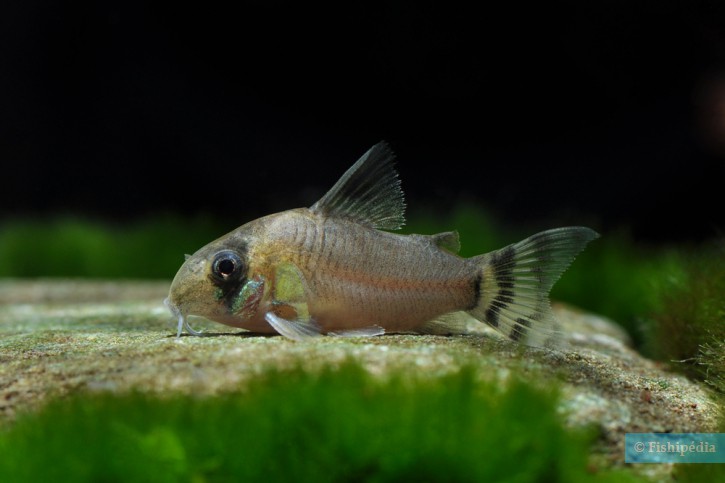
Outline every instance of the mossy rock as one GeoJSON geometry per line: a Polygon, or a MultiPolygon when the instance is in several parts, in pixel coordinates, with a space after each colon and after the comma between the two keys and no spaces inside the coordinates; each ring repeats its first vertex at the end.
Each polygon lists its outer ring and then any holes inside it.
{"type": "MultiPolygon", "coordinates": [[[[255,335],[216,324],[197,322],[209,332],[209,337],[175,336],[175,322],[162,303],[169,286],[164,282],[31,281],[9,280],[0,281],[0,420],[11,423],[19,413],[33,411],[52,400],[84,392],[175,394],[212,395],[235,391],[268,369],[301,368],[313,372],[354,359],[370,374],[382,377],[389,373],[409,373],[422,378],[437,378],[473,366],[479,378],[504,383],[513,375],[536,386],[560,386],[560,410],[571,427],[595,426],[601,434],[595,455],[601,465],[622,465],[625,432],[709,432],[717,430],[719,408],[706,387],[668,370],[668,365],[645,359],[630,347],[628,337],[617,325],[605,319],[557,304],[554,310],[565,329],[568,350],[548,351],[521,347],[500,338],[492,331],[479,325],[471,326],[470,334],[447,336],[395,335],[359,339],[326,337],[302,343],[280,337],[255,335]]],[[[655,474],[669,471],[667,466],[645,468],[655,474]]]]}

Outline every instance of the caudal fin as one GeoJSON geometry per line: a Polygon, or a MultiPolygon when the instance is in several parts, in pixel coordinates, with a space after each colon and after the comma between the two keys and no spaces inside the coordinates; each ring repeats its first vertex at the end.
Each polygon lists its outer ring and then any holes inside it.
{"type": "Polygon", "coordinates": [[[554,284],[588,242],[600,236],[594,231],[584,227],[566,227],[544,231],[502,249],[474,258],[480,265],[477,305],[467,312],[478,320],[485,322],[512,340],[532,346],[556,346],[559,340],[556,320],[550,308],[549,293],[554,284]]]}

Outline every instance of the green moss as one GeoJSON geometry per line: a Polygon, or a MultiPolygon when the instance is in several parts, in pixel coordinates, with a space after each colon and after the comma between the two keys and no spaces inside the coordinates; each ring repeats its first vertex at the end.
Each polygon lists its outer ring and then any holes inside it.
{"type": "Polygon", "coordinates": [[[616,321],[625,327],[633,338],[636,346],[642,346],[650,323],[649,316],[662,306],[662,287],[666,280],[681,273],[682,269],[676,250],[634,244],[624,231],[605,234],[601,239],[593,241],[577,258],[552,289],[552,298],[556,300],[569,301],[583,308],[606,316],[616,321]]]}
{"type": "Polygon", "coordinates": [[[479,381],[471,369],[440,378],[423,378],[400,372],[383,381],[374,378],[351,362],[336,369],[329,368],[313,375],[299,370],[267,372],[242,391],[210,398],[132,394],[119,396],[87,395],[53,403],[38,414],[26,415],[0,433],[0,481],[336,481],[621,481],[628,474],[606,470],[593,471],[587,460],[592,435],[565,430],[556,409],[557,393],[514,381],[505,387],[479,381]]]}
{"type": "Polygon", "coordinates": [[[66,217],[38,220],[9,220],[0,224],[0,277],[59,277],[171,279],[183,262],[184,253],[191,253],[234,227],[203,217],[183,220],[172,216],[159,216],[126,224],[101,223],[75,217],[66,217]]]}
{"type": "MultiPolygon", "coordinates": [[[[659,311],[652,317],[652,325],[647,335],[647,345],[658,358],[669,361],[674,369],[681,371],[693,378],[704,381],[716,390],[721,401],[725,402],[725,240],[681,254],[683,270],[666,279],[660,288],[663,302],[659,311]]],[[[681,482],[725,481],[725,464],[682,464],[675,468],[674,477],[681,482]]],[[[719,432],[725,432],[725,415],[722,415],[719,432]]]]}
{"type": "MultiPolygon", "coordinates": [[[[725,403],[725,339],[712,337],[711,340],[707,341],[701,345],[698,359],[704,371],[704,377],[705,381],[719,390],[725,403]]],[[[722,328],[723,321],[719,328],[722,328]]]]}
{"type": "MultiPolygon", "coordinates": [[[[720,482],[725,480],[725,464],[676,464],[673,473],[673,477],[675,481],[685,483],[720,482]]],[[[721,422],[718,432],[725,433],[725,417],[721,422]]]]}
{"type": "Polygon", "coordinates": [[[685,483],[720,482],[725,481],[725,464],[678,464],[674,470],[673,475],[675,481],[685,483]]]}
{"type": "Polygon", "coordinates": [[[674,366],[693,377],[707,381],[725,395],[725,241],[712,246],[700,248],[684,258],[686,268],[679,276],[669,278],[664,293],[664,304],[654,318],[655,324],[649,336],[651,345],[659,358],[672,361],[674,366]]]}

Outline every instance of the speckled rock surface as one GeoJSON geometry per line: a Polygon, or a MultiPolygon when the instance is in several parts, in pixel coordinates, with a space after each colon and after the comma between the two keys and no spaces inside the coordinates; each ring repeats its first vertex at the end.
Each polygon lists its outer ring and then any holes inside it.
{"type": "Polygon", "coordinates": [[[647,431],[695,432],[715,430],[719,408],[704,387],[668,370],[667,366],[644,358],[630,348],[626,333],[606,319],[558,305],[554,309],[565,330],[567,348],[557,352],[517,347],[480,324],[470,324],[470,334],[450,336],[390,335],[372,338],[326,338],[302,343],[278,337],[255,335],[198,320],[194,325],[211,333],[210,337],[175,337],[175,322],[162,303],[169,284],[149,282],[28,281],[0,280],[0,422],[11,420],[18,411],[32,410],[48,399],[80,390],[112,390],[177,391],[209,395],[237,387],[250,377],[270,366],[280,367],[301,364],[312,368],[354,357],[372,373],[384,375],[389,368],[398,367],[435,377],[469,363],[480,368],[481,377],[505,380],[513,373],[539,384],[555,381],[562,386],[562,412],[571,425],[597,425],[601,430],[601,459],[622,462],[624,433],[647,431]]]}

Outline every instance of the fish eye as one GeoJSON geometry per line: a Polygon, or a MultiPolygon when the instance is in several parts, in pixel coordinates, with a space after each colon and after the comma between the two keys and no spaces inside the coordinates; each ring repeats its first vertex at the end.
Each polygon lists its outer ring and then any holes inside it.
{"type": "Polygon", "coordinates": [[[242,260],[236,253],[229,251],[223,251],[216,255],[212,263],[212,273],[215,278],[220,281],[226,281],[238,278],[242,275],[242,260]]]}

